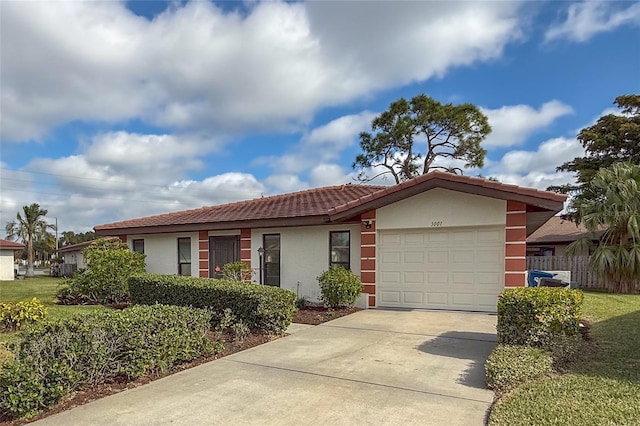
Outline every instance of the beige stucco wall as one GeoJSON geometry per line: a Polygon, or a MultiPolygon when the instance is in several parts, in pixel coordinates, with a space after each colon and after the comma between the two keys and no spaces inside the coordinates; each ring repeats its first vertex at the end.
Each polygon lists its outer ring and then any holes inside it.
{"type": "Polygon", "coordinates": [[[506,201],[438,188],[426,192],[378,209],[376,215],[376,226],[378,230],[385,229],[427,228],[444,227],[480,226],[489,225],[506,225],[506,201]]]}
{"type": "Polygon", "coordinates": [[[178,238],[191,238],[191,275],[197,277],[199,273],[198,232],[189,232],[185,233],[177,233],[150,235],[127,235],[127,244],[131,250],[134,239],[144,239],[144,250],[146,257],[146,270],[151,273],[166,274],[178,274],[178,238]]]}
{"type": "Polygon", "coordinates": [[[0,250],[0,280],[14,280],[14,250],[0,250]]]}
{"type": "Polygon", "coordinates": [[[299,297],[305,296],[312,301],[317,301],[319,296],[319,288],[316,278],[319,274],[329,268],[329,231],[350,231],[350,255],[351,269],[356,275],[360,275],[360,224],[281,228],[252,229],[251,263],[256,272],[254,281],[259,281],[259,256],[257,250],[263,244],[262,234],[281,234],[281,287],[298,293],[299,297]]]}

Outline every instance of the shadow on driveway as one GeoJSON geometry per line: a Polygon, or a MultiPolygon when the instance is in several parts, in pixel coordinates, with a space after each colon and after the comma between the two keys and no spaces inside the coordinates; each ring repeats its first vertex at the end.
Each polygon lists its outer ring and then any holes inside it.
{"type": "Polygon", "coordinates": [[[484,365],[489,355],[495,346],[496,342],[496,335],[492,333],[452,331],[448,331],[422,343],[417,348],[420,352],[446,357],[469,360],[469,367],[464,370],[457,379],[457,383],[467,386],[486,390],[485,371],[484,365]]]}

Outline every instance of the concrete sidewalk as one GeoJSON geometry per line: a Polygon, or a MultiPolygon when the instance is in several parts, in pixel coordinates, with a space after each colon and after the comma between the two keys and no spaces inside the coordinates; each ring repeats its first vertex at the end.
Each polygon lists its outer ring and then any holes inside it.
{"type": "Polygon", "coordinates": [[[363,424],[481,425],[494,394],[485,389],[483,364],[495,343],[495,315],[418,311],[367,310],[311,328],[301,327],[292,335],[191,369],[36,422],[43,425],[90,425],[223,424],[228,425],[363,424]]]}

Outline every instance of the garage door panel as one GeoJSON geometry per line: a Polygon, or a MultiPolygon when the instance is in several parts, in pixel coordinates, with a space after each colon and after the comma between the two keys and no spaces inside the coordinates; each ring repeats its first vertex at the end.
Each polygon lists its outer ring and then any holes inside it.
{"type": "Polygon", "coordinates": [[[481,265],[486,264],[484,265],[495,266],[497,262],[497,264],[502,264],[504,261],[501,250],[497,249],[490,249],[477,252],[477,263],[481,265]]]}
{"type": "Polygon", "coordinates": [[[396,266],[401,264],[401,251],[392,251],[386,250],[380,252],[380,261],[383,266],[392,265],[396,265],[396,266]]]}
{"type": "Polygon", "coordinates": [[[399,291],[381,291],[380,296],[381,294],[381,304],[385,305],[386,306],[398,306],[400,303],[401,292],[399,291]]]}
{"type": "Polygon", "coordinates": [[[459,264],[464,264],[469,265],[473,267],[475,262],[475,251],[471,250],[461,250],[457,251],[452,249],[451,253],[454,264],[457,264],[453,267],[458,267],[459,264]]]}
{"type": "Polygon", "coordinates": [[[462,308],[466,309],[471,308],[475,305],[475,300],[476,298],[474,294],[466,293],[456,293],[451,293],[450,302],[452,307],[457,308],[462,308]]]}
{"type": "Polygon", "coordinates": [[[426,305],[433,307],[437,307],[446,308],[448,304],[448,300],[449,296],[447,292],[435,292],[431,291],[426,294],[426,305]]]}
{"type": "Polygon", "coordinates": [[[439,266],[443,264],[448,264],[449,260],[449,252],[447,251],[428,251],[427,254],[428,263],[433,264],[439,266]]]}
{"type": "Polygon", "coordinates": [[[504,278],[504,227],[494,228],[447,228],[398,231],[380,231],[379,262],[379,305],[394,307],[416,307],[450,309],[491,311],[495,312],[496,308],[497,296],[503,288],[504,278]]]}
{"type": "Polygon", "coordinates": [[[461,286],[467,288],[473,288],[474,282],[474,273],[470,272],[451,272],[451,278],[450,282],[452,286],[456,286],[460,287],[461,286]]]}
{"type": "Polygon", "coordinates": [[[438,243],[448,243],[450,235],[448,232],[443,232],[433,231],[425,234],[425,239],[429,244],[438,243]]]}
{"type": "Polygon", "coordinates": [[[467,242],[467,243],[471,243],[475,241],[477,236],[476,232],[474,231],[453,231],[451,235],[452,235],[452,241],[457,244],[467,242]]]}
{"type": "Polygon", "coordinates": [[[408,252],[404,252],[404,263],[407,264],[418,264],[423,265],[424,263],[424,252],[422,251],[412,251],[408,252]]]}
{"type": "Polygon", "coordinates": [[[408,271],[404,273],[404,282],[410,285],[412,284],[416,284],[420,286],[421,287],[425,285],[424,272],[422,271],[408,271]]]}
{"type": "Polygon", "coordinates": [[[446,286],[448,283],[448,271],[441,272],[431,271],[426,271],[426,282],[431,285],[441,285],[446,286]]]}
{"type": "Polygon", "coordinates": [[[381,286],[388,284],[392,286],[395,285],[400,285],[402,282],[401,275],[401,271],[380,271],[381,286]]]}
{"type": "Polygon", "coordinates": [[[403,293],[403,303],[406,304],[416,305],[418,306],[423,304],[424,303],[423,299],[424,293],[421,291],[414,292],[408,291],[404,292],[403,293]]]}
{"type": "Polygon", "coordinates": [[[479,272],[475,274],[476,284],[476,288],[480,291],[486,291],[486,289],[491,289],[492,292],[496,286],[496,282],[501,282],[501,274],[494,272],[479,272]]]}
{"type": "Polygon", "coordinates": [[[424,234],[420,233],[409,233],[404,235],[404,244],[407,246],[420,246],[420,247],[424,246],[424,234]]]}
{"type": "Polygon", "coordinates": [[[493,242],[497,244],[501,244],[503,239],[503,235],[500,229],[492,229],[488,230],[477,230],[478,242],[493,242]]]}
{"type": "Polygon", "coordinates": [[[496,303],[497,297],[493,294],[477,294],[476,299],[477,306],[480,310],[495,311],[496,309],[496,303]]]}
{"type": "Polygon", "coordinates": [[[400,246],[402,241],[401,240],[401,235],[397,233],[387,233],[381,235],[380,238],[381,245],[388,246],[400,246]]]}

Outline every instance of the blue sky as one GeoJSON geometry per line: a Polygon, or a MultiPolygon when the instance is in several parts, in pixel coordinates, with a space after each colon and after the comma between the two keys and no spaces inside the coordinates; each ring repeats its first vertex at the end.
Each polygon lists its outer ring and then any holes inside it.
{"type": "Polygon", "coordinates": [[[288,2],[82,2],[1,2],[0,217],[3,227],[22,206],[36,201],[58,220],[60,230],[85,231],[102,223],[310,188],[352,182],[356,174],[350,167],[359,150],[357,134],[370,129],[370,121],[396,99],[424,93],[442,102],[472,102],[483,109],[495,131],[482,143],[488,151],[485,168],[465,172],[493,176],[504,182],[540,188],[572,181],[573,175],[554,171],[558,165],[584,153],[575,137],[578,131],[612,109],[615,96],[640,92],[640,5],[636,2],[288,2]]]}

